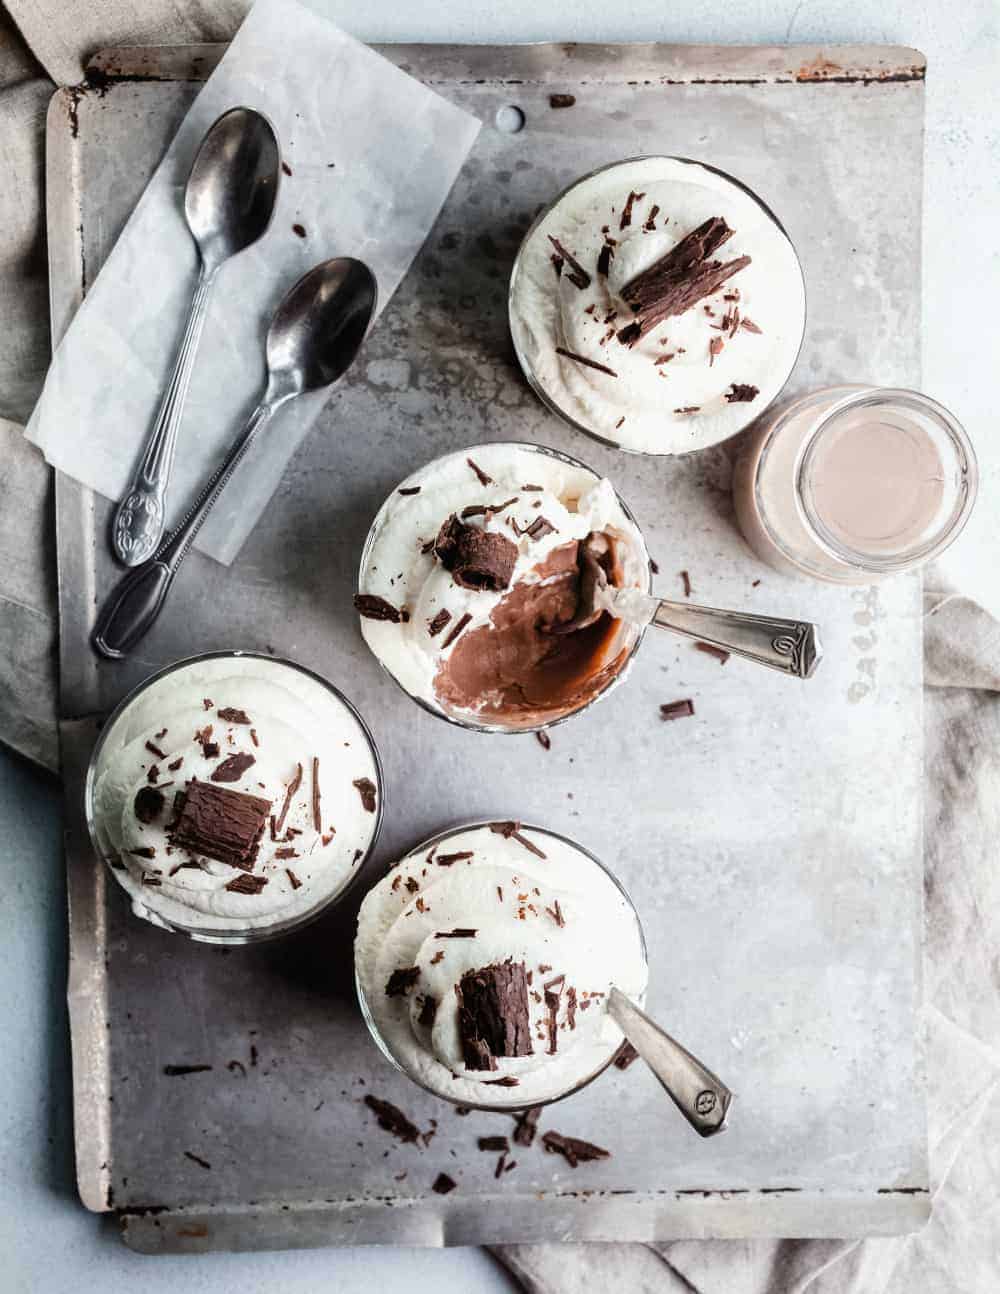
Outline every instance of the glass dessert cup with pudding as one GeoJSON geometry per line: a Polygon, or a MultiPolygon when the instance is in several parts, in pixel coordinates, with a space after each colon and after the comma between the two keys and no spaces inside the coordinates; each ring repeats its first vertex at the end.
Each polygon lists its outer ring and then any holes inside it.
{"type": "Polygon", "coordinates": [[[411,475],[389,496],[373,522],[360,563],[357,606],[365,639],[380,663],[416,702],[439,717],[477,731],[523,733],[550,727],[584,710],[622,680],[642,637],[642,628],[605,615],[582,632],[560,633],[576,612],[580,579],[579,548],[587,537],[598,533],[608,542],[607,575],[616,586],[649,591],[649,561],[643,538],[630,512],[609,483],[578,460],[555,450],[514,442],[469,447],[437,459],[411,475]]]}
{"type": "Polygon", "coordinates": [[[389,1061],[421,1087],[453,1103],[486,1110],[514,1110],[562,1099],[593,1081],[615,1057],[624,1038],[606,1010],[611,985],[641,1003],[648,979],[646,951],[639,917],[619,881],[585,848],[553,831],[512,822],[477,822],[444,831],[412,849],[366,896],[360,909],[355,950],[356,981],[361,1010],[374,1040],[389,1061]]]}
{"type": "Polygon", "coordinates": [[[774,214],[744,183],[712,167],[681,157],[643,156],[605,166],[575,182],[540,213],[524,238],[513,267],[509,293],[509,321],[515,352],[527,380],[545,404],[572,426],[613,447],[650,454],[679,454],[705,448],[735,435],[761,415],[780,393],[796,362],[805,329],[805,289],[801,267],[792,244],[774,214]]]}
{"type": "Polygon", "coordinates": [[[737,519],[748,543],[762,560],[783,573],[843,584],[870,583],[921,567],[945,550],[964,528],[977,496],[978,472],[974,451],[962,427],[944,407],[917,392],[861,386],[839,386],[816,391],[787,405],[753,432],[737,457],[732,481],[737,519]]]}
{"type": "Polygon", "coordinates": [[[216,652],[180,661],[153,675],[122,700],[109,717],[92,754],[85,783],[85,813],[93,848],[128,894],[135,914],[160,927],[211,944],[246,944],[267,940],[304,926],[345,895],[376,843],[383,814],[383,779],[379,755],[367,726],[348,700],[325,679],[296,663],[253,652],[216,652]]]}

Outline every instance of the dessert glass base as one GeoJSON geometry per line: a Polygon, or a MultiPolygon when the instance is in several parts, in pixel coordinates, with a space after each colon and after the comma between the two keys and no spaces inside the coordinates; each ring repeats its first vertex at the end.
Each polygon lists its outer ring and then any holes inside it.
{"type": "Polygon", "coordinates": [[[478,1109],[506,1111],[551,1103],[583,1089],[606,1069],[621,1048],[623,1036],[606,1011],[607,994],[613,984],[638,1003],[643,1002],[648,976],[646,947],[638,914],[620,882],[590,851],[554,831],[513,822],[480,821],[442,831],[411,850],[366,896],[359,914],[354,960],[358,1000],[372,1037],[386,1058],[418,1085],[452,1103],[478,1109]],[[523,995],[522,1019],[505,1018],[488,1043],[468,1037],[469,1017],[489,1023],[488,1005],[472,993],[501,971],[508,1001],[523,995]]]}
{"type": "Polygon", "coordinates": [[[379,755],[366,724],[348,700],[324,678],[293,662],[251,652],[216,652],[180,661],[152,676],[121,701],[106,722],[91,757],[85,783],[85,814],[93,848],[128,894],[136,915],[164,929],[207,943],[244,944],[268,940],[304,926],[345,895],[377,841],[383,813],[383,778],[379,755]]]}

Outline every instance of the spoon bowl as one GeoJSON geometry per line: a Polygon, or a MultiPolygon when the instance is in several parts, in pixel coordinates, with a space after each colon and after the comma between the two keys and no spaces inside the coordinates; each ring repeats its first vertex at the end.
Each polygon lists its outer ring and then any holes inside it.
{"type": "Polygon", "coordinates": [[[377,287],[373,274],[362,261],[341,256],[324,262],[306,273],[288,292],[276,310],[267,334],[266,353],[269,376],[268,390],[271,397],[281,399],[329,386],[340,379],[351,365],[365,337],[376,307],[377,287]]]}
{"type": "Polygon", "coordinates": [[[224,114],[211,126],[197,153],[187,183],[184,206],[186,220],[206,271],[211,271],[258,240],[268,229],[276,200],[280,167],[280,150],[274,128],[264,115],[248,107],[235,107],[224,114]]]}

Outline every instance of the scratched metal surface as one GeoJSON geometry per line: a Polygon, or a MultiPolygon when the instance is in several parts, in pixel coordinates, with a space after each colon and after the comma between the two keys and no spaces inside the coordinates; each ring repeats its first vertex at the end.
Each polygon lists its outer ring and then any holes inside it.
{"type": "MultiPolygon", "coordinates": [[[[755,564],[732,525],[728,447],[675,461],[625,457],[567,430],[537,403],[516,370],[506,328],[506,280],[520,237],[540,205],[576,175],[620,156],[660,151],[705,158],[745,179],[779,213],[802,257],[809,290],[808,334],[790,389],[845,379],[918,384],[923,60],[914,50],[880,48],[392,47],[383,52],[483,118],[485,128],[423,252],[231,570],[194,555],[140,659],[99,664],[86,647],[95,606],[114,576],[105,541],[108,505],[62,477],[58,482],[64,757],[68,803],[72,1018],[78,1181],[88,1208],[120,1211],[128,1244],[150,1251],[360,1242],[443,1244],[546,1239],[893,1233],[919,1227],[928,1208],[922,1081],[916,1036],[921,923],[919,582],[850,591],[789,582],[755,564]],[[271,647],[327,674],[360,706],[382,748],[390,791],[386,826],[369,880],[412,842],[463,816],[519,816],[576,835],[618,871],[639,906],[651,951],[651,1009],[722,1074],[739,1095],[728,1134],[700,1144],[638,1064],[548,1112],[541,1124],[606,1144],[614,1158],[575,1170],[533,1147],[499,1183],[475,1136],[509,1129],[506,1116],[460,1116],[389,1069],[366,1037],[353,999],[349,950],[357,898],[296,938],[243,952],[195,945],[140,924],[87,850],[79,790],[98,715],[155,667],[196,650],[271,647]],[[648,639],[626,687],[554,735],[549,754],[533,740],[463,733],[417,710],[375,666],[349,610],[356,563],[370,520],[388,489],[425,459],[467,443],[522,438],[572,451],[611,477],[637,514],[661,569],[657,587],[676,595],[685,568],[701,600],[817,619],[829,652],[818,678],[801,686],[732,660],[726,667],[663,635],[648,639]],[[426,1147],[401,1146],[375,1127],[360,1099],[369,1090],[396,1103],[434,1137],[426,1147]],[[660,702],[693,696],[696,719],[661,725],[660,702]],[[525,129],[512,135],[494,128],[496,110],[512,103],[525,113],[525,129]],[[212,1070],[179,1078],[162,1074],[164,1064],[211,1064],[212,1070]],[[428,1190],[442,1169],[460,1183],[446,1198],[428,1190]],[[553,92],[576,96],[572,109],[550,108],[553,92]]],[[[49,112],[48,177],[53,333],[60,336],[220,47],[104,51],[92,89],[59,91],[49,112]]]]}

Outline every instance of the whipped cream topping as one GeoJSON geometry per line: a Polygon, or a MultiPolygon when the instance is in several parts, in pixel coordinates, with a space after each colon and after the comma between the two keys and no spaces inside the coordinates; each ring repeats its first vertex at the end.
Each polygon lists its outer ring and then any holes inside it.
{"type": "Polygon", "coordinates": [[[107,734],[92,773],[92,821],[99,849],[131,896],[136,914],[170,928],[236,931],[292,922],[334,897],[351,878],[370,848],[378,823],[378,770],[366,734],[350,709],[316,679],[282,663],[256,657],[231,656],[194,662],[156,679],[122,711],[107,734]]]}
{"type": "Polygon", "coordinates": [[[789,239],[756,200],[731,180],[696,163],[651,156],[609,167],[578,183],[559,199],[526,240],[511,282],[510,323],[515,346],[524,367],[561,412],[601,437],[628,450],[664,454],[686,453],[730,437],[758,416],[779,393],[795,363],[804,328],[805,298],[802,271],[789,239]],[[624,345],[618,334],[636,318],[622,291],[697,228],[714,217],[721,217],[734,232],[709,258],[724,263],[749,255],[751,261],[696,304],[650,328],[639,340],[624,345]],[[574,258],[583,275],[553,247],[553,237],[574,258]]]}
{"type": "Polygon", "coordinates": [[[517,1107],[554,1099],[593,1075],[614,1055],[623,1037],[605,1009],[611,985],[641,1001],[648,976],[639,925],[631,905],[608,874],[574,845],[541,831],[508,823],[464,828],[407,856],[368,893],[360,909],[355,954],[360,994],[379,1038],[400,1067],[417,1081],[447,1099],[465,1103],[517,1107]],[[470,1004],[470,982],[498,969],[505,981],[521,982],[526,1008],[519,1021],[517,1055],[493,1055],[493,1067],[470,1067],[468,1025],[462,1023],[462,1006],[470,1004]]]}
{"type": "Polygon", "coordinates": [[[489,723],[480,712],[490,698],[465,708],[444,704],[435,683],[462,636],[492,624],[492,613],[516,585],[537,583],[544,578],[537,571],[555,551],[599,529],[618,537],[624,584],[645,588],[648,580],[648,556],[639,531],[626,515],[610,483],[584,467],[518,444],[503,443],[462,450],[435,461],[408,477],[386,501],[376,517],[359,575],[360,594],[384,599],[397,614],[396,619],[361,618],[362,633],[373,652],[406,691],[439,712],[489,723]],[[433,544],[445,520],[466,513],[465,523],[502,536],[516,545],[516,559],[507,588],[500,591],[463,587],[434,555],[433,544]]]}

